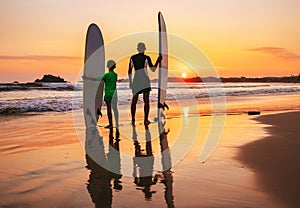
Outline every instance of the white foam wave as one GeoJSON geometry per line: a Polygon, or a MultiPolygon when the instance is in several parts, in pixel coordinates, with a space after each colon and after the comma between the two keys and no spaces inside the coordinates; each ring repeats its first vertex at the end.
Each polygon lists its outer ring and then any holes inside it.
{"type": "MultiPolygon", "coordinates": [[[[29,91],[18,91],[0,92],[0,114],[7,114],[29,112],[55,111],[57,112],[74,110],[82,108],[82,91],[73,91],[67,90],[63,91],[51,90],[33,90],[29,91]]],[[[201,83],[169,83],[168,90],[167,100],[177,100],[199,98],[216,97],[225,95],[228,96],[264,95],[279,93],[300,93],[300,84],[291,84],[285,83],[267,84],[245,83],[226,83],[221,84],[207,83],[209,84],[201,83]]],[[[118,95],[119,105],[130,105],[132,93],[127,83],[118,83],[118,95]]],[[[150,95],[150,102],[157,102],[157,83],[152,84],[152,91],[150,95]]],[[[43,86],[48,87],[65,87],[71,83],[50,83],[43,86]]],[[[72,85],[77,89],[82,89],[82,83],[72,85]]],[[[140,96],[140,102],[142,102],[142,96],[140,96]]]]}

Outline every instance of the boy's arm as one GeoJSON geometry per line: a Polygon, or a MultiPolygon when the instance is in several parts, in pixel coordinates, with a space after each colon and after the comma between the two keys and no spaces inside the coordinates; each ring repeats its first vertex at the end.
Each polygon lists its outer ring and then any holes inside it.
{"type": "Polygon", "coordinates": [[[88,77],[90,76],[83,75],[82,78],[84,80],[97,81],[98,81],[97,78],[93,77],[88,77]]]}

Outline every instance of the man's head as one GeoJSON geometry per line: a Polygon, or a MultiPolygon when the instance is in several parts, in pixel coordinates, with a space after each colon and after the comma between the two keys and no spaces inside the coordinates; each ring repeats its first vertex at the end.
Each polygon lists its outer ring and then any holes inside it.
{"type": "Polygon", "coordinates": [[[107,63],[107,68],[110,70],[114,70],[112,69],[116,68],[116,62],[112,60],[109,60],[107,63]]]}
{"type": "Polygon", "coordinates": [[[145,44],[141,42],[139,44],[138,42],[137,49],[139,53],[141,53],[145,52],[146,48],[145,44]]]}

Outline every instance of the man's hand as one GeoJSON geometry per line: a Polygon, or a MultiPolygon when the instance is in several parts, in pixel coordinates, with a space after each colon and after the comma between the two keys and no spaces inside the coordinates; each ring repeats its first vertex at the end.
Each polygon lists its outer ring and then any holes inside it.
{"type": "Polygon", "coordinates": [[[161,61],[163,57],[161,54],[160,54],[157,59],[157,62],[161,62],[161,61]]]}
{"type": "Polygon", "coordinates": [[[150,69],[154,72],[158,66],[162,59],[162,55],[160,54],[157,59],[155,63],[154,67],[150,67],[150,69]]]}

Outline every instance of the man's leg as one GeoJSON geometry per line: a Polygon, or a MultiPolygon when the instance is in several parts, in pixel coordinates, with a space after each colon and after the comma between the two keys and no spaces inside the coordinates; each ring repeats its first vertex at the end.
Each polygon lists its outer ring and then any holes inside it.
{"type": "Polygon", "coordinates": [[[109,125],[105,128],[113,128],[112,117],[112,115],[111,102],[107,102],[106,100],[107,112],[107,114],[109,122],[109,125]]]}
{"type": "Polygon", "coordinates": [[[150,123],[149,119],[148,121],[150,107],[149,100],[149,96],[150,92],[145,92],[144,94],[143,92],[144,107],[144,123],[145,125],[149,125],[150,123]]]}
{"type": "Polygon", "coordinates": [[[131,106],[131,111],[132,121],[131,121],[134,126],[135,122],[135,118],[136,110],[136,106],[138,99],[139,94],[138,93],[134,95],[132,99],[131,106]]]}

